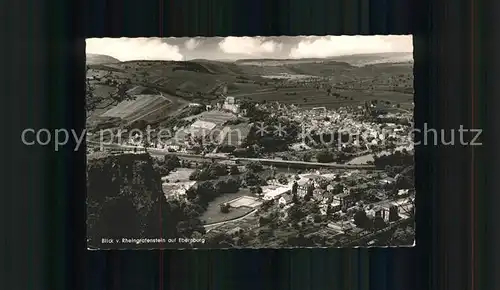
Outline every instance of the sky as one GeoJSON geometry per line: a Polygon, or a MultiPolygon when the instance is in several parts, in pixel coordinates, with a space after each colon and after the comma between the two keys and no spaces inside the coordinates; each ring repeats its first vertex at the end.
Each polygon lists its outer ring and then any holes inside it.
{"type": "Polygon", "coordinates": [[[311,58],[322,58],[356,54],[380,53],[389,52],[413,52],[412,35],[385,35],[383,36],[304,36],[288,37],[284,36],[278,37],[215,37],[177,38],[92,38],[86,39],[86,53],[91,54],[101,54],[111,56],[121,61],[138,60],[175,60],[175,61],[196,59],[227,60],[265,58],[288,59],[311,58]]]}

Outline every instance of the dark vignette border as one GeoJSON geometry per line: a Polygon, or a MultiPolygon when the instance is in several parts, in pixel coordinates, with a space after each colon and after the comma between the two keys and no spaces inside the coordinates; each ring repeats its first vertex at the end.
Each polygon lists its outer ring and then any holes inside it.
{"type": "MultiPolygon", "coordinates": [[[[496,128],[499,123],[490,103],[487,110],[482,96],[496,89],[494,60],[485,60],[483,50],[499,51],[495,46],[471,47],[471,39],[484,31],[470,33],[470,21],[482,19],[478,11],[499,11],[465,1],[451,5],[435,1],[416,1],[410,9],[407,1],[320,1],[222,1],[216,4],[212,1],[141,1],[136,3],[94,0],[83,7],[82,2],[52,1],[50,7],[41,1],[30,3],[31,12],[27,14],[24,2],[4,1],[0,10],[5,38],[12,41],[0,49],[4,72],[1,79],[4,96],[1,149],[4,168],[1,181],[3,226],[7,249],[2,249],[2,260],[5,264],[0,289],[29,289],[44,285],[50,289],[75,289],[80,288],[107,289],[111,286],[154,289],[169,285],[174,288],[239,288],[238,280],[248,287],[263,289],[321,287],[357,289],[450,289],[477,288],[482,275],[495,273],[494,267],[481,267],[487,257],[495,256],[497,252],[483,249],[488,245],[497,245],[490,234],[495,227],[487,220],[497,221],[490,214],[496,209],[487,195],[477,196],[478,189],[485,193],[484,180],[498,181],[495,175],[498,163],[492,154],[486,168],[479,162],[485,158],[480,148],[475,150],[473,168],[470,148],[417,148],[417,180],[419,192],[417,211],[417,247],[412,249],[218,251],[112,252],[85,252],[84,206],[85,178],[83,151],[74,154],[70,149],[55,154],[50,148],[21,146],[19,135],[24,128],[83,128],[83,84],[84,26],[86,36],[171,36],[343,34],[404,34],[411,31],[415,37],[416,122],[418,127],[425,121],[437,128],[453,128],[460,124],[496,128]],[[469,72],[473,65],[477,71],[483,64],[489,72],[473,79],[469,72]],[[84,281],[85,269],[89,277],[84,281]]],[[[488,289],[499,289],[492,284],[479,284],[488,289]]],[[[483,138],[491,143],[492,135],[486,132],[483,138]]]]}

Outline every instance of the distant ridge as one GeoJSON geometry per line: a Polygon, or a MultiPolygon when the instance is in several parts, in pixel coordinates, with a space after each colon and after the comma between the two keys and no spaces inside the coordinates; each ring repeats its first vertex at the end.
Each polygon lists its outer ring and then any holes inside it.
{"type": "Polygon", "coordinates": [[[95,54],[86,54],[86,64],[93,64],[91,65],[100,64],[118,63],[121,62],[117,59],[107,55],[95,54]]]}
{"type": "Polygon", "coordinates": [[[363,66],[384,63],[413,63],[413,52],[389,52],[387,53],[361,54],[349,55],[334,57],[329,58],[329,59],[346,62],[354,66],[363,66]]]}

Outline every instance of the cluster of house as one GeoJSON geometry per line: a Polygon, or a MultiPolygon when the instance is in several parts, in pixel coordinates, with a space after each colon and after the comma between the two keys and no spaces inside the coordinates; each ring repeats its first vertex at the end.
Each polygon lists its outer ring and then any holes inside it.
{"type": "MultiPolygon", "coordinates": [[[[308,194],[312,201],[317,203],[319,207],[321,215],[327,215],[329,210],[330,213],[336,213],[340,214],[342,227],[348,227],[353,222],[348,218],[346,219],[342,217],[353,217],[354,213],[359,209],[364,209],[369,218],[382,217],[384,221],[389,222],[389,214],[392,207],[397,207],[399,216],[404,219],[408,218],[413,208],[413,201],[410,197],[412,192],[407,189],[402,189],[398,191],[398,196],[396,200],[384,200],[379,202],[364,204],[356,201],[355,197],[351,193],[351,189],[345,186],[342,192],[335,194],[333,183],[329,184],[326,189],[319,188],[318,180],[322,177],[317,175],[304,175],[300,179],[293,182],[291,186],[285,187],[277,188],[265,194],[264,199],[273,199],[277,201],[281,210],[281,217],[286,220],[288,209],[294,204],[294,195],[300,199],[304,199],[308,194]]],[[[388,183],[392,182],[391,178],[383,178],[380,182],[388,183]]],[[[338,227],[337,222],[331,222],[331,227],[338,227]]]]}
{"type": "Polygon", "coordinates": [[[332,211],[339,211],[344,208],[350,208],[355,204],[355,200],[351,194],[349,188],[344,188],[342,193],[335,194],[333,192],[333,185],[331,184],[327,186],[326,190],[320,189],[317,180],[319,178],[323,178],[319,175],[310,175],[304,174],[292,183],[285,186],[279,186],[267,191],[264,195],[264,200],[276,200],[282,208],[287,209],[293,202],[293,196],[295,195],[300,199],[304,199],[309,193],[310,199],[316,201],[320,205],[320,209],[326,216],[326,211],[329,205],[332,211]]]}
{"type": "Polygon", "coordinates": [[[287,206],[293,202],[293,196],[296,194],[298,198],[303,199],[309,194],[311,195],[311,199],[318,202],[320,204],[320,208],[326,215],[326,210],[329,204],[333,212],[346,208],[352,207],[355,203],[355,201],[348,188],[344,188],[343,193],[333,194],[333,186],[329,184],[326,190],[319,189],[312,178],[310,179],[306,180],[302,179],[297,181],[292,185],[292,189],[278,199],[278,203],[283,206],[287,206]]]}
{"type": "MultiPolygon", "coordinates": [[[[338,132],[343,132],[350,135],[351,139],[349,144],[341,144],[344,146],[364,147],[371,146],[377,146],[385,140],[393,140],[401,144],[412,140],[404,140],[409,138],[409,127],[393,123],[388,123],[382,124],[369,121],[363,121],[364,118],[359,118],[359,112],[364,108],[361,106],[357,109],[348,107],[331,110],[321,107],[305,110],[293,105],[289,106],[277,104],[266,104],[268,107],[272,106],[273,110],[271,110],[272,114],[288,118],[301,124],[302,128],[301,132],[308,134],[313,131],[316,134],[332,134],[338,132]]],[[[396,119],[399,118],[411,118],[410,114],[396,113],[391,116],[396,119]]],[[[300,135],[298,139],[303,139],[300,135]]]]}

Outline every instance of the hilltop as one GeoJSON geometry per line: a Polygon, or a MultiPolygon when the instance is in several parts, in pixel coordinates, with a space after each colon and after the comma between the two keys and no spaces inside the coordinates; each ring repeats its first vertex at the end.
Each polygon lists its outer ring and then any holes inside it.
{"type": "Polygon", "coordinates": [[[347,80],[375,77],[379,77],[386,72],[412,74],[412,62],[402,62],[402,60],[411,60],[411,54],[379,54],[375,55],[361,55],[322,59],[300,59],[296,60],[284,59],[262,59],[240,60],[233,62],[202,60],[180,61],[138,61],[89,63],[89,78],[99,78],[106,76],[126,80],[132,83],[152,85],[171,94],[183,96],[194,94],[214,94],[221,84],[227,84],[234,88],[234,92],[239,91],[245,92],[245,87],[251,92],[257,87],[269,86],[269,78],[285,75],[296,75],[313,78],[320,78],[333,83],[337,83],[347,80]],[[394,66],[392,61],[400,63],[394,66]],[[361,63],[367,67],[360,67],[361,63]]]}
{"type": "Polygon", "coordinates": [[[413,62],[413,53],[405,52],[391,52],[387,53],[363,54],[348,55],[329,58],[338,61],[343,61],[348,63],[354,66],[365,66],[379,64],[402,64],[411,65],[413,62]]]}

